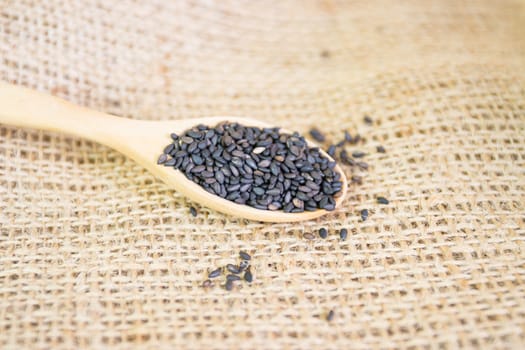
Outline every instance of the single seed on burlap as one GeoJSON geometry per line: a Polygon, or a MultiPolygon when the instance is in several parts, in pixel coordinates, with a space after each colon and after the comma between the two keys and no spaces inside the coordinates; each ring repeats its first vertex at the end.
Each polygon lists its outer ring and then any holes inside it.
{"type": "Polygon", "coordinates": [[[363,209],[363,211],[362,209],[360,213],[361,215],[362,221],[366,221],[368,217],[369,213],[367,209],[363,209]]]}
{"type": "Polygon", "coordinates": [[[325,137],[318,129],[314,128],[312,128],[309,133],[315,140],[319,142],[323,142],[325,141],[325,137]]]}
{"type": "Polygon", "coordinates": [[[382,153],[386,153],[386,152],[385,148],[381,145],[380,145],[376,147],[377,152],[382,153]]]}
{"type": "Polygon", "coordinates": [[[345,131],[344,134],[344,138],[347,143],[352,143],[353,139],[351,135],[348,131],[345,131]]]}
{"type": "Polygon", "coordinates": [[[333,310],[330,310],[327,315],[326,318],[327,322],[328,320],[329,322],[333,320],[335,314],[333,310]]]}
{"type": "Polygon", "coordinates": [[[335,145],[330,145],[327,151],[328,152],[326,153],[332,157],[335,155],[336,149],[335,145]]]}
{"type": "Polygon", "coordinates": [[[363,119],[365,123],[369,125],[373,124],[373,122],[372,118],[367,115],[365,115],[363,119]]]}
{"type": "Polygon", "coordinates": [[[227,268],[228,271],[235,274],[239,274],[240,272],[240,271],[239,267],[232,264],[227,264],[226,268],[227,268]]]}
{"type": "Polygon", "coordinates": [[[228,274],[226,277],[227,281],[234,281],[241,280],[241,277],[237,275],[232,274],[228,274]]]}
{"type": "Polygon", "coordinates": [[[356,165],[361,168],[365,170],[367,170],[369,166],[368,163],[364,162],[357,162],[356,165]]]}
{"type": "Polygon", "coordinates": [[[353,157],[356,158],[361,158],[365,156],[366,154],[364,152],[360,151],[354,151],[352,154],[353,157]]]}
{"type": "Polygon", "coordinates": [[[214,270],[210,272],[209,271],[208,278],[214,278],[220,276],[222,272],[222,268],[218,268],[214,270]]]}
{"type": "Polygon", "coordinates": [[[231,280],[227,280],[224,286],[227,291],[231,291],[233,288],[233,281],[231,280]]]}
{"type": "Polygon", "coordinates": [[[323,228],[319,229],[319,236],[324,239],[327,238],[328,233],[327,232],[326,228],[323,228]]]}
{"type": "Polygon", "coordinates": [[[196,217],[197,215],[197,211],[192,205],[190,208],[190,212],[193,217],[196,217]]]}
{"type": "Polygon", "coordinates": [[[384,197],[380,196],[378,197],[377,198],[377,203],[382,204],[389,204],[389,200],[384,197]]]}
{"type": "Polygon", "coordinates": [[[346,228],[342,228],[340,231],[340,239],[344,241],[347,237],[348,231],[346,228]]]}
{"type": "Polygon", "coordinates": [[[244,277],[244,280],[250,283],[253,281],[253,276],[250,269],[248,269],[244,274],[243,279],[244,277]]]}
{"type": "Polygon", "coordinates": [[[251,256],[247,253],[243,251],[241,251],[240,250],[239,255],[243,260],[251,260],[251,256]]]}

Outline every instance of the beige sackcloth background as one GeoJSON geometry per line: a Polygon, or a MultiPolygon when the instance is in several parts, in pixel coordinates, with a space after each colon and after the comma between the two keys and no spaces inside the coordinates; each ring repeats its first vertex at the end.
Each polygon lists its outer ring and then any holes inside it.
{"type": "Polygon", "coordinates": [[[292,224],[266,224],[228,217],[192,203],[164,185],[131,160],[99,144],[61,134],[0,125],[0,349],[148,348],[153,349],[521,349],[525,348],[525,5],[523,1],[194,1],[65,1],[5,0],[0,2],[0,79],[43,91],[91,108],[129,118],[156,119],[194,118],[213,115],[249,116],[305,133],[316,124],[335,142],[345,129],[365,135],[370,167],[362,186],[353,186],[342,208],[319,220],[292,224]],[[240,249],[253,253],[254,283],[240,283],[232,293],[217,286],[207,291],[200,286],[210,268],[236,262],[240,249]],[[328,239],[304,240],[304,232],[315,232],[323,225],[330,229],[328,239]],[[349,227],[348,239],[341,243],[336,230],[349,227]],[[392,203],[384,207],[376,204],[376,196],[386,196],[392,203]],[[370,208],[370,218],[362,223],[359,210],[370,208]],[[195,205],[200,213],[195,219],[188,214],[188,206],[195,205]],[[375,120],[373,128],[362,123],[365,113],[375,120]],[[336,312],[332,323],[324,319],[331,308],[336,312]],[[387,149],[386,155],[374,151],[379,143],[387,149]]]}

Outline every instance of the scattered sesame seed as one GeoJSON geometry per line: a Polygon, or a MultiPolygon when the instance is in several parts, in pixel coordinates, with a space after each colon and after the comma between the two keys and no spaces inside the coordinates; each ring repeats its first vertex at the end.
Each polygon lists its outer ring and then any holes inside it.
{"type": "Polygon", "coordinates": [[[250,270],[247,270],[244,274],[244,280],[250,283],[253,281],[253,276],[250,270]]]}
{"type": "Polygon", "coordinates": [[[369,213],[367,209],[363,209],[363,211],[362,209],[360,213],[361,215],[362,221],[366,221],[368,217],[369,213]]]}
{"type": "Polygon", "coordinates": [[[378,197],[377,198],[377,203],[382,204],[389,204],[389,200],[384,197],[380,197],[382,196],[378,197]]]}
{"type": "Polygon", "coordinates": [[[243,251],[240,251],[239,254],[241,258],[241,259],[246,260],[251,260],[251,256],[247,253],[243,251]]]}
{"type": "Polygon", "coordinates": [[[335,314],[333,310],[330,310],[327,315],[326,318],[327,321],[330,322],[333,320],[335,314]]]}
{"type": "Polygon", "coordinates": [[[346,240],[348,234],[348,230],[346,228],[342,228],[340,231],[340,237],[342,241],[346,240]]]}
{"type": "Polygon", "coordinates": [[[209,271],[208,278],[215,278],[221,275],[222,271],[222,268],[218,268],[214,270],[210,272],[209,271]]]}

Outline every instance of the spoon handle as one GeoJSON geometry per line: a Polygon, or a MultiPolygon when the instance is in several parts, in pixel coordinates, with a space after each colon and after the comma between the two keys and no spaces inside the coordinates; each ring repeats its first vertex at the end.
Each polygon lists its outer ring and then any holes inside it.
{"type": "Polygon", "coordinates": [[[129,119],[114,116],[79,106],[59,98],[55,97],[26,88],[6,83],[0,81],[0,123],[14,126],[35,128],[44,130],[61,132],[90,139],[111,146],[116,146],[115,136],[119,135],[123,129],[129,128],[134,121],[129,119]]]}

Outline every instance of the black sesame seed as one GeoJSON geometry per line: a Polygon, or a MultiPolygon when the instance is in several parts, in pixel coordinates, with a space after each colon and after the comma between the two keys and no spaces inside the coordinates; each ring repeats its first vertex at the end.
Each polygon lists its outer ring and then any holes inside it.
{"type": "Polygon", "coordinates": [[[376,147],[377,152],[382,153],[386,153],[386,152],[385,148],[381,145],[380,145],[376,147]]]}
{"type": "Polygon", "coordinates": [[[175,147],[175,145],[176,144],[172,143],[168,145],[164,148],[163,153],[169,155],[174,151],[175,147]]]}
{"type": "Polygon", "coordinates": [[[214,270],[210,272],[209,271],[208,278],[215,278],[221,275],[222,271],[222,268],[218,268],[214,270]]]}
{"type": "Polygon", "coordinates": [[[244,280],[250,283],[253,281],[253,276],[250,270],[248,269],[244,274],[243,279],[244,277],[244,280]]]}
{"type": "Polygon", "coordinates": [[[237,275],[232,274],[228,274],[226,277],[227,281],[236,281],[241,280],[241,277],[237,275]]]}
{"type": "Polygon", "coordinates": [[[178,140],[179,136],[175,133],[171,133],[170,136],[174,141],[178,140]]]}
{"type": "Polygon", "coordinates": [[[366,154],[364,152],[360,151],[355,151],[351,153],[354,158],[361,158],[365,156],[366,154]]]}
{"type": "Polygon", "coordinates": [[[363,119],[365,123],[369,125],[373,124],[373,122],[372,118],[367,115],[365,115],[363,119]]]}
{"type": "Polygon", "coordinates": [[[269,159],[265,159],[267,160],[264,160],[258,163],[258,167],[262,168],[266,168],[270,166],[271,161],[269,159]]]}
{"type": "Polygon", "coordinates": [[[380,204],[389,204],[389,200],[384,197],[380,196],[378,197],[377,198],[377,203],[380,204]]]}
{"type": "Polygon", "coordinates": [[[204,160],[199,156],[195,154],[194,153],[191,157],[194,164],[198,165],[202,165],[204,162],[204,160]]]}
{"type": "Polygon", "coordinates": [[[241,272],[239,267],[232,264],[227,264],[226,268],[227,268],[228,271],[234,274],[239,274],[241,272]]]}
{"type": "Polygon", "coordinates": [[[243,251],[241,251],[240,250],[239,255],[242,258],[240,259],[247,260],[251,260],[251,256],[247,253],[243,251]]]}
{"type": "Polygon", "coordinates": [[[297,208],[301,209],[304,208],[304,203],[301,199],[295,198],[292,201],[293,205],[297,208]]]}
{"type": "Polygon", "coordinates": [[[190,144],[194,141],[192,137],[187,136],[183,136],[182,138],[181,136],[181,141],[186,144],[190,144]]]}
{"type": "Polygon", "coordinates": [[[197,215],[197,211],[192,205],[190,208],[190,212],[193,217],[196,217],[197,215]]]}
{"type": "Polygon", "coordinates": [[[263,188],[259,187],[255,187],[251,190],[257,195],[263,195],[265,192],[263,188]]]}
{"type": "Polygon", "coordinates": [[[336,146],[334,145],[330,145],[330,146],[327,151],[327,154],[331,156],[332,158],[335,155],[336,151],[336,146]]]}
{"type": "Polygon", "coordinates": [[[365,170],[367,170],[369,166],[368,163],[364,162],[356,162],[356,165],[361,168],[365,170]]]}
{"type": "Polygon", "coordinates": [[[271,211],[279,210],[281,207],[280,203],[275,202],[268,205],[268,210],[273,210],[271,211]]]}
{"type": "Polygon", "coordinates": [[[326,318],[327,321],[329,322],[333,320],[335,314],[333,310],[330,310],[327,315],[326,318]]]}
{"type": "Polygon", "coordinates": [[[165,155],[164,153],[160,155],[157,161],[157,164],[164,164],[167,160],[168,159],[166,153],[165,155]]]}
{"type": "Polygon", "coordinates": [[[164,165],[167,166],[174,166],[176,164],[177,160],[174,158],[170,158],[172,159],[167,159],[169,160],[165,161],[164,165]]]}
{"type": "Polygon", "coordinates": [[[323,142],[325,141],[325,137],[318,129],[314,128],[312,128],[309,133],[310,133],[311,137],[315,140],[319,142],[323,142]]]}
{"type": "Polygon", "coordinates": [[[361,215],[362,221],[366,221],[368,217],[369,213],[367,209],[363,209],[363,211],[362,209],[360,213],[361,215]]]}
{"type": "Polygon", "coordinates": [[[231,291],[233,288],[233,281],[231,280],[227,280],[224,286],[224,287],[227,291],[231,291]]]}
{"type": "Polygon", "coordinates": [[[326,239],[328,235],[328,233],[326,229],[327,228],[322,228],[320,229],[319,230],[319,236],[324,239],[326,239]]]}
{"type": "Polygon", "coordinates": [[[340,231],[340,239],[344,241],[345,240],[346,240],[348,234],[348,230],[346,228],[342,228],[340,231]]]}
{"type": "Polygon", "coordinates": [[[199,173],[205,170],[206,168],[207,167],[203,165],[200,165],[193,167],[191,170],[192,173],[199,173]]]}
{"type": "Polygon", "coordinates": [[[345,135],[344,138],[346,142],[351,144],[353,141],[353,139],[351,135],[348,131],[345,131],[344,134],[345,135]]]}

